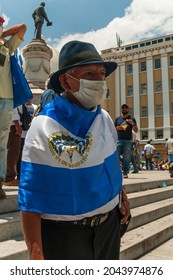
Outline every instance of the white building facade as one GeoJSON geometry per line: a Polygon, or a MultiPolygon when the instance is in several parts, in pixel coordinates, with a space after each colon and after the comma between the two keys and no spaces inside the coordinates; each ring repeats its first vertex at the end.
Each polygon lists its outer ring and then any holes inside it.
{"type": "Polygon", "coordinates": [[[102,56],[104,60],[115,60],[118,64],[118,69],[107,79],[108,91],[107,98],[104,103],[104,107],[110,114],[113,120],[120,115],[120,109],[122,104],[126,103],[130,106],[131,113],[136,119],[138,124],[139,130],[137,137],[142,140],[149,139],[162,139],[169,138],[172,133],[173,135],[173,34],[160,37],[114,48],[108,49],[102,51],[102,56]]]}

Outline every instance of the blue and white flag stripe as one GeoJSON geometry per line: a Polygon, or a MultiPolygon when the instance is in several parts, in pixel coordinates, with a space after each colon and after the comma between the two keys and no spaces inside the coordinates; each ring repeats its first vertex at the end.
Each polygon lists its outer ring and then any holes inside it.
{"type": "Polygon", "coordinates": [[[116,149],[116,132],[112,121],[107,113],[103,110],[99,110],[92,112],[82,109],[70,103],[61,97],[57,97],[54,101],[45,106],[45,110],[42,115],[35,118],[27,135],[23,154],[21,176],[19,191],[19,207],[21,210],[41,213],[43,217],[51,217],[52,215],[61,220],[72,220],[95,214],[107,212],[114,208],[118,202],[118,196],[121,191],[122,185],[122,176],[116,149]],[[61,122],[61,117],[62,113],[66,115],[61,122]],[[78,120],[79,114],[80,122],[78,120]]]}

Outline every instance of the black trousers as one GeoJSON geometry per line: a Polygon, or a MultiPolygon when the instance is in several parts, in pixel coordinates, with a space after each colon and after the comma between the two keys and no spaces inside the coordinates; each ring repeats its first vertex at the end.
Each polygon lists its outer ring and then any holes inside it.
{"type": "Polygon", "coordinates": [[[120,222],[118,214],[116,208],[110,213],[110,214],[106,221],[96,227],[81,227],[78,225],[72,225],[67,222],[63,224],[55,221],[47,220],[42,219],[42,236],[43,250],[45,259],[50,260],[115,260],[119,260],[120,244],[120,222]]]}

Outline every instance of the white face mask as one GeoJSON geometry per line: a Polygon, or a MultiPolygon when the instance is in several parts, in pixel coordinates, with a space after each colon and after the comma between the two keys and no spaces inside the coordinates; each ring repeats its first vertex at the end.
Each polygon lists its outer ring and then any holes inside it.
{"type": "MultiPolygon", "coordinates": [[[[87,109],[90,109],[96,106],[101,104],[104,99],[105,99],[107,91],[106,81],[97,81],[81,79],[79,80],[81,81],[77,80],[80,82],[80,86],[79,91],[78,91],[74,93],[73,94],[78,101],[87,109]]],[[[73,77],[70,74],[70,77],[74,78],[76,81],[77,79],[73,77]]]]}
{"type": "Polygon", "coordinates": [[[0,38],[3,32],[3,28],[4,27],[0,26],[0,38]]]}

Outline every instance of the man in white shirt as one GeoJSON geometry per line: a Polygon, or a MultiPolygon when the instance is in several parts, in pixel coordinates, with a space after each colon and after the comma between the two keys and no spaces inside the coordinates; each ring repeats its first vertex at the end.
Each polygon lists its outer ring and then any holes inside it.
{"type": "Polygon", "coordinates": [[[168,158],[168,163],[172,162],[173,160],[173,135],[171,135],[171,138],[167,140],[166,145],[167,152],[168,158]]]}
{"type": "Polygon", "coordinates": [[[155,148],[154,146],[150,144],[150,140],[148,140],[146,146],[145,144],[144,148],[146,163],[146,170],[153,170],[152,159],[152,158],[155,153],[155,148]]]}

